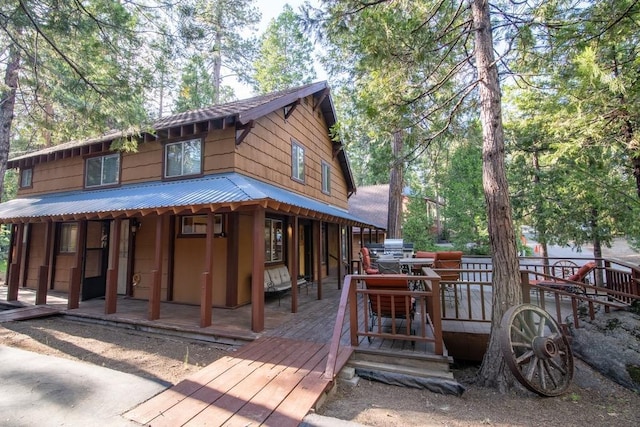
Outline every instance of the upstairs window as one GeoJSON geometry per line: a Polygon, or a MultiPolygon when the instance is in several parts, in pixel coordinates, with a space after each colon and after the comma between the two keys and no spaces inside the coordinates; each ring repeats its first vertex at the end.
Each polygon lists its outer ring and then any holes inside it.
{"type": "Polygon", "coordinates": [[[295,142],[292,142],[292,177],[293,179],[304,183],[305,179],[304,151],[304,147],[295,142]]]}
{"type": "Polygon", "coordinates": [[[94,187],[118,184],[120,172],[120,154],[117,153],[108,155],[88,158],[86,161],[85,172],[86,170],[85,183],[85,187],[94,187]]]}
{"type": "Polygon", "coordinates": [[[26,168],[20,170],[20,188],[28,188],[32,187],[33,168],[26,168]]]}
{"type": "Polygon", "coordinates": [[[328,194],[330,194],[331,190],[331,168],[329,164],[323,161],[322,164],[322,192],[328,194]]]}
{"type": "Polygon", "coordinates": [[[165,170],[164,174],[165,178],[170,178],[191,175],[202,174],[202,139],[193,139],[190,140],[167,144],[165,146],[165,170]]]}

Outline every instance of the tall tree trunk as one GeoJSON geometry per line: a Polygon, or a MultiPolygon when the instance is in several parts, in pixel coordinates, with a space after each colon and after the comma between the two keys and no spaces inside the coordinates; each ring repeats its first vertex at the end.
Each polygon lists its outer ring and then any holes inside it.
{"type": "Polygon", "coordinates": [[[392,146],[392,165],[390,174],[389,197],[387,227],[387,238],[402,238],[402,233],[401,228],[403,211],[402,213],[403,170],[403,163],[402,159],[403,145],[403,132],[399,130],[393,133],[392,146]]]}
{"type": "Polygon", "coordinates": [[[492,257],[493,274],[492,327],[488,346],[477,378],[480,385],[495,388],[502,392],[506,391],[514,385],[515,381],[504,361],[499,340],[504,332],[499,325],[506,310],[522,302],[522,294],[520,285],[516,238],[514,231],[504,160],[505,156],[504,135],[501,114],[501,98],[497,67],[495,62],[488,0],[471,0],[471,5],[475,35],[475,56],[478,73],[480,104],[480,115],[483,133],[483,185],[488,214],[488,227],[492,257]]]}
{"type": "Polygon", "coordinates": [[[18,82],[18,72],[21,59],[19,49],[14,45],[9,46],[9,57],[5,72],[4,83],[4,87],[0,93],[0,189],[4,189],[4,180],[10,148],[12,123],[14,116],[15,101],[18,82]]]}
{"type": "Polygon", "coordinates": [[[216,26],[215,40],[212,51],[213,62],[212,81],[214,91],[213,98],[214,104],[219,104],[220,100],[221,74],[222,60],[222,56],[223,28],[221,12],[219,11],[216,15],[215,27],[216,26]]]}

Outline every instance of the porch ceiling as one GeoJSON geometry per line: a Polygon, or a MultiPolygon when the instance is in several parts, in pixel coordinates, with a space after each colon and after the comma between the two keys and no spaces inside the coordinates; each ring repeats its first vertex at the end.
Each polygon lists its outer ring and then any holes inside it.
{"type": "Polygon", "coordinates": [[[331,205],[320,202],[282,188],[236,173],[224,173],[183,180],[165,182],[157,181],[125,185],[115,188],[95,190],[80,190],[13,199],[0,205],[0,223],[38,222],[51,220],[58,221],[86,219],[102,219],[171,213],[176,214],[185,214],[209,211],[232,211],[260,206],[289,214],[358,226],[368,226],[365,221],[351,215],[347,211],[331,205]]]}

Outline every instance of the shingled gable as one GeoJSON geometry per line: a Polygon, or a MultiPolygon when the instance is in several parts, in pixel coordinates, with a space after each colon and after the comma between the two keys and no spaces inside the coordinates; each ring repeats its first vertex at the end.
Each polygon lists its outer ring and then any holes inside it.
{"type": "MultiPolygon", "coordinates": [[[[184,137],[207,131],[236,127],[236,141],[241,142],[253,125],[254,121],[274,111],[287,107],[290,115],[302,98],[313,95],[314,103],[313,108],[321,112],[329,129],[336,123],[336,115],[327,81],[322,81],[303,86],[258,96],[251,98],[171,115],[155,122],[152,127],[153,131],[140,134],[133,132],[113,132],[97,137],[80,141],[72,141],[9,159],[8,168],[26,168],[37,164],[69,157],[97,152],[107,151],[115,140],[126,138],[137,138],[139,143],[172,137],[184,137]]],[[[345,178],[349,196],[355,192],[355,183],[342,142],[333,140],[333,152],[338,159],[345,178]]]]}

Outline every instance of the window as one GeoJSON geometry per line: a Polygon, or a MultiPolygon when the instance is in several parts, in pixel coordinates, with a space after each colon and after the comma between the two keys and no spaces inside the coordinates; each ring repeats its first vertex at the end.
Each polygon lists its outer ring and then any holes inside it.
{"type": "Polygon", "coordinates": [[[76,251],[78,224],[76,223],[62,223],[60,227],[59,253],[75,253],[76,251]]]}
{"type": "Polygon", "coordinates": [[[274,219],[265,219],[265,261],[270,262],[283,261],[283,221],[274,219]]]}
{"type": "Polygon", "coordinates": [[[305,181],[304,160],[304,148],[296,142],[292,142],[292,178],[299,181],[303,182],[305,181]]]}
{"type": "Polygon", "coordinates": [[[322,192],[328,194],[330,194],[331,188],[331,168],[329,164],[323,161],[322,164],[322,192]]]}
{"type": "Polygon", "coordinates": [[[201,139],[194,139],[165,145],[165,170],[164,175],[166,178],[177,177],[188,175],[202,174],[202,158],[201,154],[202,148],[201,139]]]}
{"type": "Polygon", "coordinates": [[[21,169],[20,172],[20,188],[25,188],[32,187],[33,168],[27,168],[25,169],[21,169]]]}
{"type": "MultiPolygon", "coordinates": [[[[183,216],[181,220],[180,235],[206,235],[207,231],[207,223],[208,219],[206,215],[194,215],[190,216],[183,216]]],[[[214,235],[223,235],[223,219],[222,215],[214,215],[214,235]]]]}
{"type": "Polygon", "coordinates": [[[120,154],[116,153],[117,154],[104,155],[106,156],[93,157],[86,159],[85,175],[85,187],[93,187],[118,184],[119,180],[120,166],[120,154]]]}

